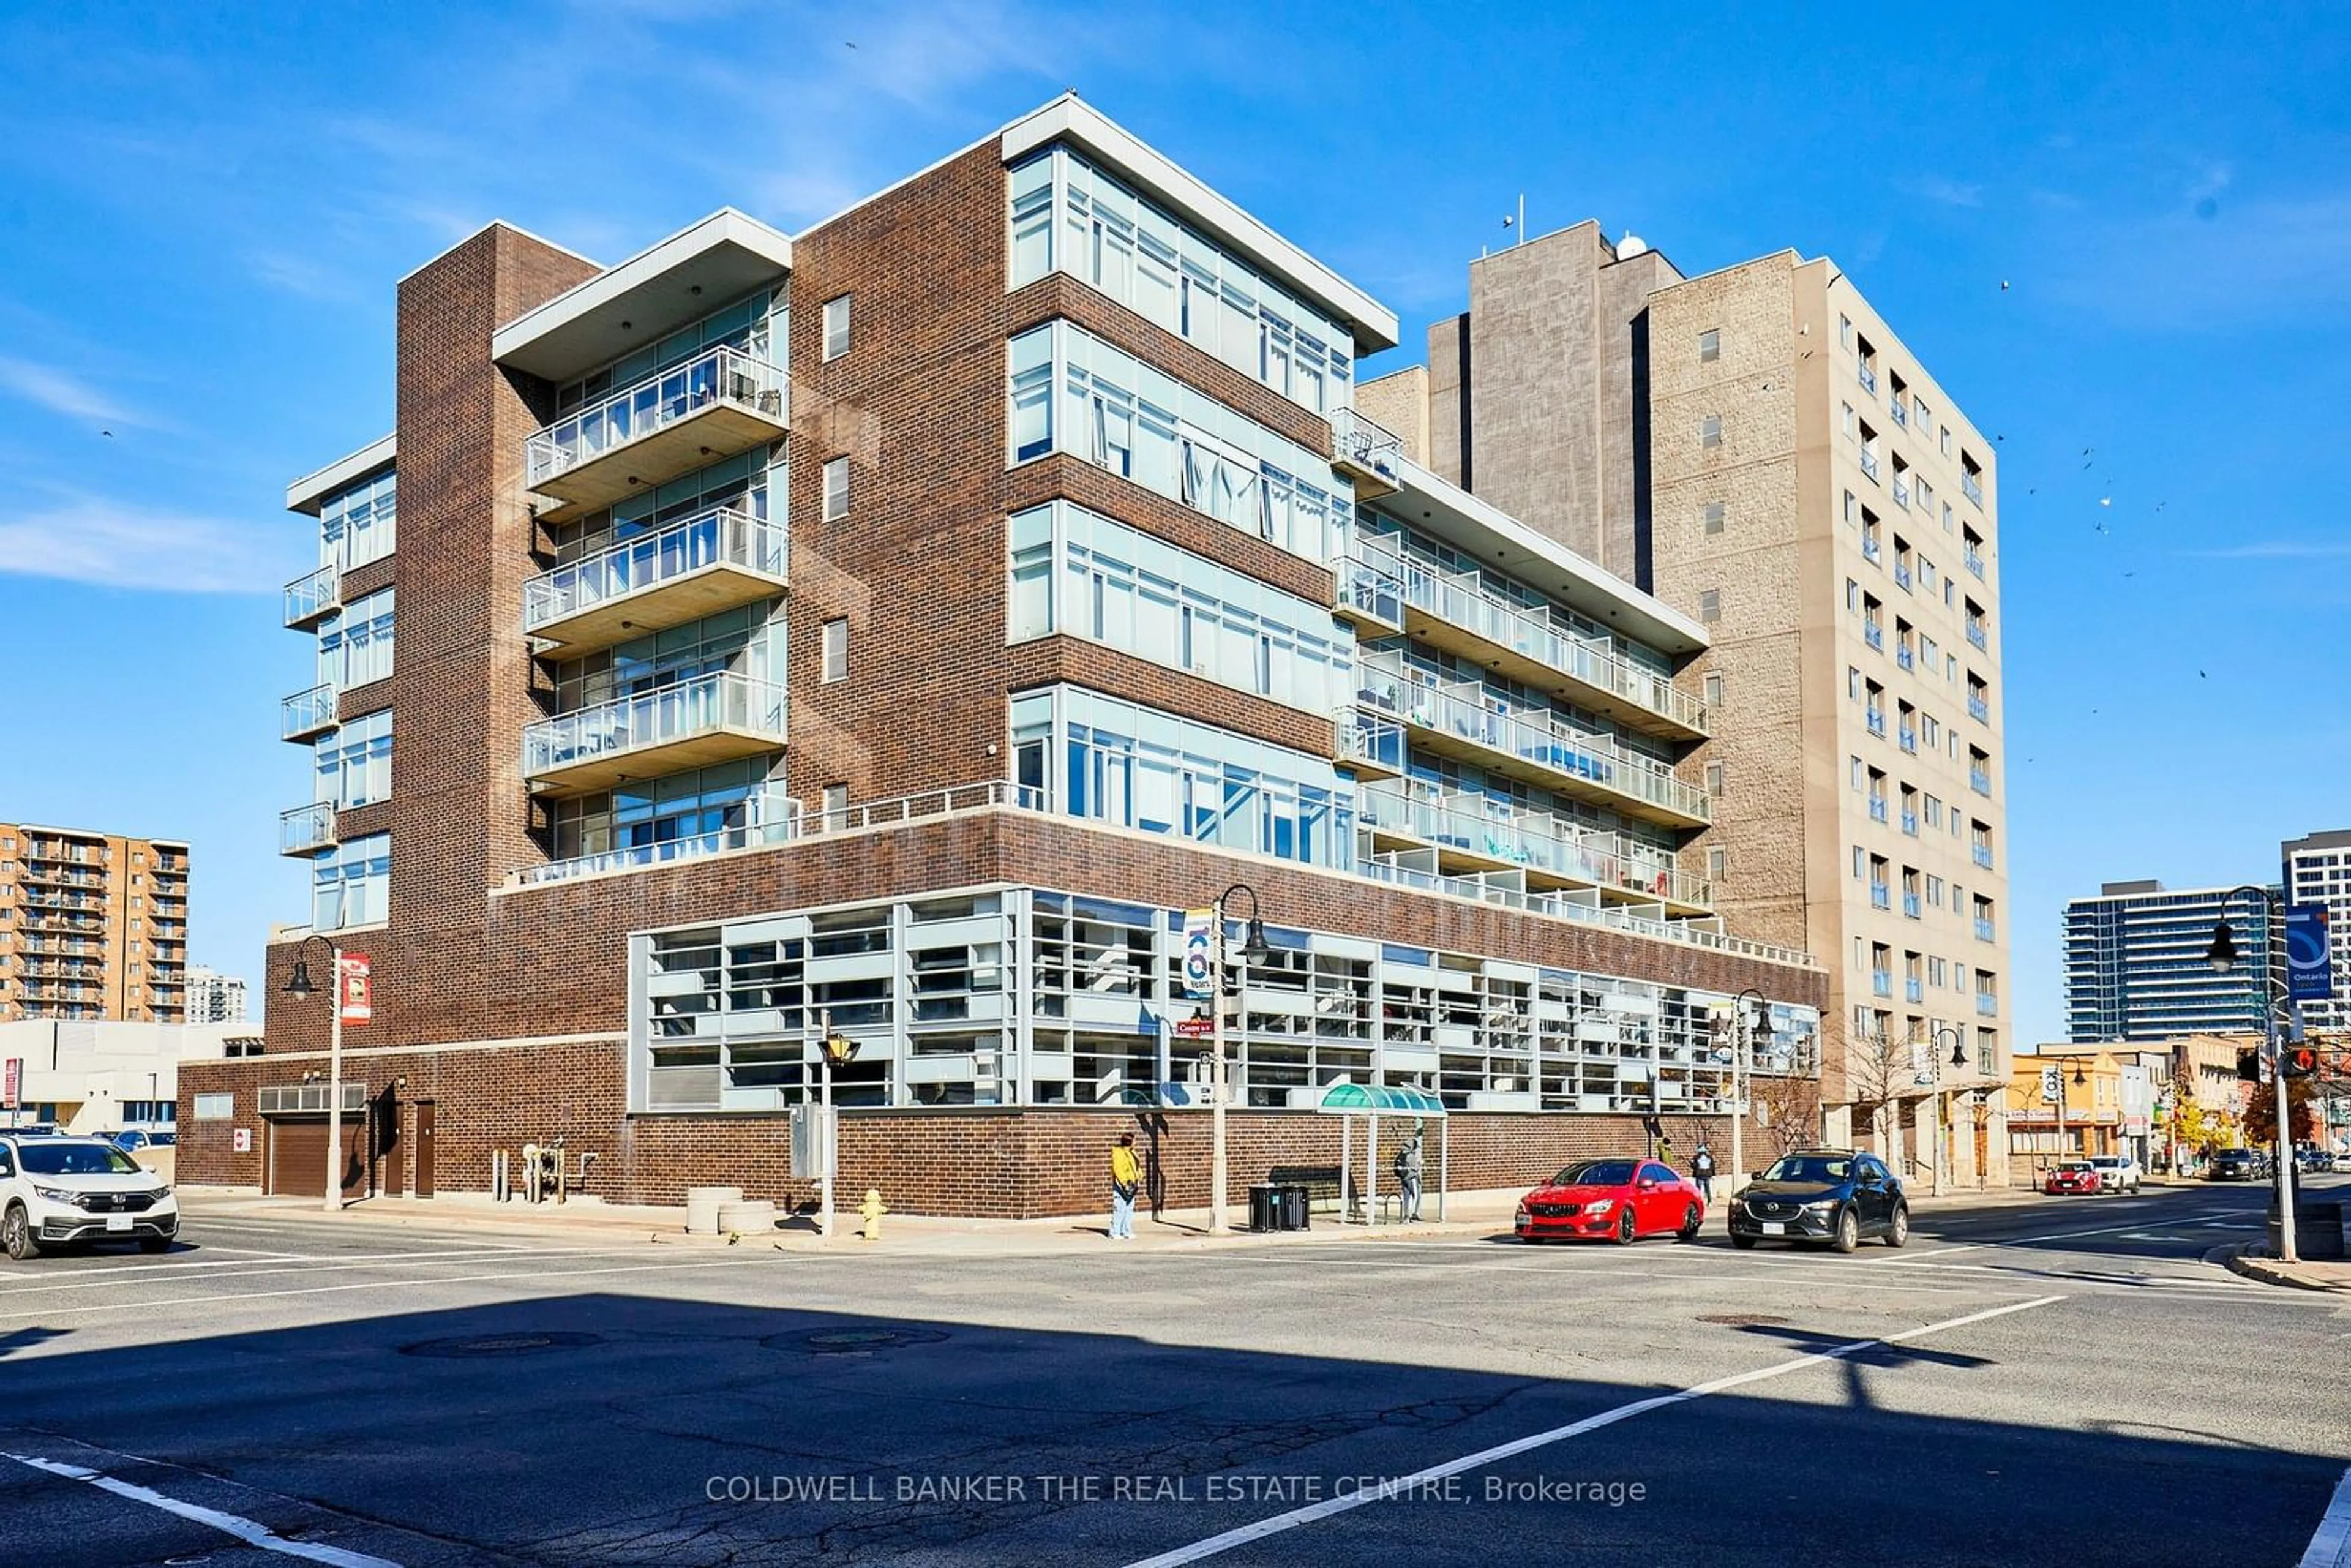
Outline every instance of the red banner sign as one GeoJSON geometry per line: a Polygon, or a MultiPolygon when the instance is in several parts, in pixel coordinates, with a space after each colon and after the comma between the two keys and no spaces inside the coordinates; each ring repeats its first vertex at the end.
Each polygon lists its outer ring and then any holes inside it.
{"type": "Polygon", "coordinates": [[[367,954],[341,954],[338,987],[341,1022],[347,1025],[366,1024],[371,1019],[371,959],[367,954]]]}
{"type": "Polygon", "coordinates": [[[18,1109],[22,1087],[23,1059],[8,1059],[0,1065],[0,1101],[10,1110],[18,1109]]]}

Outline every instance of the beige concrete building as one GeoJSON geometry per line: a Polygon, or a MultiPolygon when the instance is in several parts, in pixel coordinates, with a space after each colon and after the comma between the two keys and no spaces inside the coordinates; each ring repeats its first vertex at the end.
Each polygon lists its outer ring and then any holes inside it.
{"type": "Polygon", "coordinates": [[[0,1022],[29,1019],[179,1023],[185,1014],[189,854],[184,843],[29,824],[0,823],[0,1022]]]}
{"type": "Polygon", "coordinates": [[[1358,402],[1404,435],[1424,429],[1429,465],[1704,623],[1713,642],[1698,666],[1717,725],[1683,767],[1717,799],[1713,825],[1698,842],[1721,917],[1739,935],[1808,948],[1829,966],[1839,1035],[1823,1053],[1824,1136],[1882,1136],[1925,1173],[1943,1148],[1954,1176],[1972,1181],[1975,1148],[1995,1163],[2009,1143],[1999,1112],[1971,1131],[1965,1113],[2001,1100],[2009,1075],[2006,851],[1993,447],[1832,261],[1783,252],[1688,279],[1631,235],[1614,247],[1587,223],[1473,262],[1468,311],[1429,329],[1429,366],[1364,385],[1358,402]]]}

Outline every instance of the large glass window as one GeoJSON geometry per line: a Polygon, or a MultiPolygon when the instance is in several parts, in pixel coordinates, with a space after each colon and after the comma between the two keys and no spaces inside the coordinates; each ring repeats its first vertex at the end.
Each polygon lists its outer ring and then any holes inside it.
{"type": "Polygon", "coordinates": [[[1058,686],[1016,697],[1011,711],[1017,777],[1036,780],[1040,800],[1065,814],[1310,863],[1346,867],[1353,862],[1353,795],[1329,760],[1280,747],[1204,724],[1075,687],[1058,686]]]}
{"type": "Polygon", "coordinates": [[[387,587],[342,607],[321,622],[319,632],[318,680],[340,691],[390,676],[393,669],[394,589],[387,587]]]}
{"type": "Polygon", "coordinates": [[[789,302],[783,287],[756,292],[579,380],[558,388],[558,413],[564,413],[612,392],[630,387],[665,368],[720,345],[737,348],[763,361],[782,367],[787,363],[789,302]]]}
{"type": "Polygon", "coordinates": [[[777,758],[757,758],[627,784],[612,790],[555,803],[552,809],[552,856],[565,860],[709,839],[735,841],[747,827],[784,823],[781,800],[768,799],[771,772],[779,791],[782,768],[777,758]]]}
{"type": "Polygon", "coordinates": [[[347,810],[384,800],[390,796],[392,739],[391,709],[383,709],[345,720],[316,743],[317,780],[314,800],[347,810]]]}
{"type": "Polygon", "coordinates": [[[557,711],[563,713],[643,693],[716,672],[731,671],[762,682],[780,683],[784,667],[781,602],[773,601],[733,610],[650,634],[556,666],[557,711]]]}
{"type": "Polygon", "coordinates": [[[1009,520],[1012,582],[1008,640],[1016,642],[1059,632],[1081,636],[1316,714],[1331,714],[1352,689],[1353,637],[1334,623],[1329,611],[1063,500],[1016,515],[1009,520]]]}
{"type": "Polygon", "coordinates": [[[328,497],[321,505],[321,565],[331,565],[346,570],[392,554],[396,543],[396,475],[389,470],[328,497]]]}
{"type": "Polygon", "coordinates": [[[1017,288],[1056,269],[1069,273],[1311,411],[1322,414],[1351,404],[1353,338],[1345,328],[1068,147],[1044,151],[1011,172],[1011,287],[1017,288]]]}
{"type": "Polygon", "coordinates": [[[348,841],[316,858],[314,865],[313,929],[324,932],[381,923],[386,919],[391,858],[390,833],[377,833],[348,841]]]}
{"type": "Polygon", "coordinates": [[[1343,483],[1309,477],[1331,473],[1328,461],[1065,320],[1035,328],[1011,340],[1009,350],[1008,451],[1015,465],[1055,451],[1067,452],[1321,565],[1343,555],[1353,512],[1352,493],[1343,483]]]}

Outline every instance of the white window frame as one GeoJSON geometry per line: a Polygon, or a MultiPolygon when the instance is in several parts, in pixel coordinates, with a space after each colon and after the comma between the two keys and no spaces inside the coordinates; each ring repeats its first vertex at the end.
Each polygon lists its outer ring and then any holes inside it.
{"type": "Polygon", "coordinates": [[[822,487],[821,517],[826,522],[841,521],[847,517],[850,505],[850,468],[848,456],[842,455],[829,459],[822,466],[822,487]]]}

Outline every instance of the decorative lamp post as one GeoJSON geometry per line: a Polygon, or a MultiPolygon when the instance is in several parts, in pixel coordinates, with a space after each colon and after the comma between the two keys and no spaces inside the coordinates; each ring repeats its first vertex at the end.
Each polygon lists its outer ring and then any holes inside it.
{"type": "Polygon", "coordinates": [[[1208,1229],[1211,1235],[1227,1234],[1226,1200],[1228,1174],[1226,1114],[1228,1082],[1225,1012],[1226,906],[1237,894],[1247,895],[1249,910],[1240,951],[1243,978],[1249,962],[1263,962],[1270,956],[1254,889],[1238,882],[1219,894],[1211,906],[1211,926],[1214,953],[1211,1008],[1212,1092],[1212,1186],[1208,1229]]]}
{"type": "Polygon", "coordinates": [[[820,1030],[821,1120],[823,1145],[820,1180],[820,1232],[829,1241],[834,1234],[834,1182],[837,1162],[837,1134],[832,1099],[832,1077],[835,1067],[847,1065],[858,1054],[859,1041],[833,1030],[829,1009],[820,1014],[820,1030]]]}
{"type": "MultiPolygon", "coordinates": [[[[2292,1178],[2293,1154],[2287,1079],[2281,1058],[2276,1028],[2277,1010],[2283,998],[2273,969],[2265,963],[2260,991],[2264,1059],[2270,1063],[2276,1101],[2274,1164],[2275,1200],[2280,1219],[2279,1253],[2281,1261],[2298,1262],[2292,1178]]],[[[2273,907],[2272,889],[2245,883],[2222,895],[2223,917],[2217,922],[2205,958],[2214,973],[2224,976],[2234,970],[2238,958],[2232,929],[2225,913],[2229,901],[2240,894],[2250,894],[2260,899],[2265,927],[2273,907]]],[[[2282,890],[2276,902],[2283,902],[2282,890]]]]}
{"type": "Polygon", "coordinates": [[[330,994],[329,998],[330,1040],[326,1188],[322,1207],[330,1214],[343,1209],[341,1078],[343,1023],[342,953],[339,946],[322,934],[311,933],[298,946],[292,972],[283,990],[298,1001],[306,1001],[319,990],[309,975],[305,953],[312,941],[326,945],[329,958],[330,994]]]}
{"type": "MultiPolygon", "coordinates": [[[[1946,1165],[1949,1163],[1949,1097],[1952,1091],[1939,1082],[1943,1076],[1942,1061],[1938,1054],[1937,1071],[1938,1085],[1937,1092],[1936,1146],[1932,1169],[1931,1196],[1939,1197],[1944,1195],[1946,1165]]],[[[1941,1038],[1948,1033],[1955,1042],[1948,1064],[1950,1069],[1966,1069],[1970,1064],[1965,1050],[1964,1034],[1956,1025],[1939,1024],[1930,1029],[1930,1039],[1938,1051],[1941,1038]]]]}

